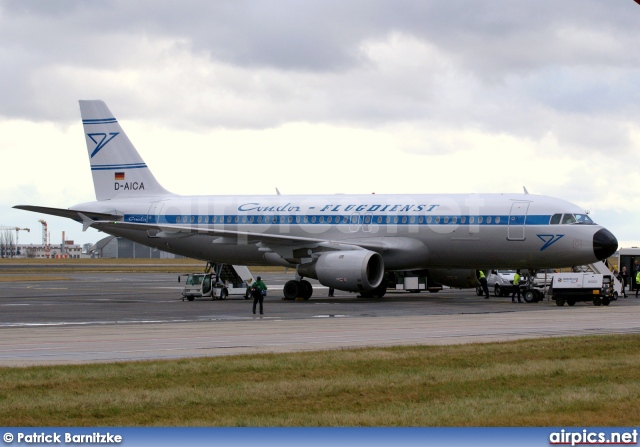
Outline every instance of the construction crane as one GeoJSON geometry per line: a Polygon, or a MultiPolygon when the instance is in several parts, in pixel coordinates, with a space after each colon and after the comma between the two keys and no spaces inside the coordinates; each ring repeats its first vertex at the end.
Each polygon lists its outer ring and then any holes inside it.
{"type": "MultiPolygon", "coordinates": [[[[16,233],[16,242],[15,247],[16,247],[15,251],[16,255],[18,251],[19,239],[19,231],[25,231],[30,232],[30,229],[28,228],[10,227],[6,227],[2,226],[1,228],[0,226],[0,230],[4,230],[15,231],[16,233]]],[[[10,249],[10,257],[13,258],[14,254],[13,249],[10,249]]]]}

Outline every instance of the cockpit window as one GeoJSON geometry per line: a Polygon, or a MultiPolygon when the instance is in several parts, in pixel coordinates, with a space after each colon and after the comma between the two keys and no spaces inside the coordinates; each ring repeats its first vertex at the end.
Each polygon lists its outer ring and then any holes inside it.
{"type": "Polygon", "coordinates": [[[563,215],[562,224],[572,224],[576,222],[576,220],[573,214],[565,214],[563,215]]]}
{"type": "Polygon", "coordinates": [[[594,224],[594,223],[590,217],[588,215],[584,214],[575,214],[575,216],[577,223],[582,224],[594,224]]]}
{"type": "Polygon", "coordinates": [[[586,214],[554,214],[550,220],[550,224],[554,225],[559,224],[594,224],[591,218],[586,214]]]}

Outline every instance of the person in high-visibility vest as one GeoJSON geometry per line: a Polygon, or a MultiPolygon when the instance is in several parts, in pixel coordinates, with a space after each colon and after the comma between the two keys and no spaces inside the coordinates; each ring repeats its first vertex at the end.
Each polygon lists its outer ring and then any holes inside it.
{"type": "Polygon", "coordinates": [[[637,259],[634,262],[633,269],[633,273],[631,277],[631,278],[633,282],[633,286],[631,290],[637,290],[640,285],[639,284],[637,278],[637,273],[640,272],[640,264],[637,259]]]}
{"type": "Polygon", "coordinates": [[[264,296],[266,296],[267,287],[262,280],[260,276],[258,276],[255,282],[251,286],[251,292],[254,299],[253,306],[253,314],[257,313],[256,312],[256,307],[259,302],[259,308],[260,314],[263,314],[263,304],[264,296]]]}
{"type": "Polygon", "coordinates": [[[485,295],[485,299],[489,299],[489,291],[487,282],[487,278],[482,270],[478,270],[478,279],[481,285],[481,287],[485,295]]]}
{"type": "MultiPolygon", "coordinates": [[[[636,274],[636,279],[635,277],[636,283],[636,284],[640,284],[640,272],[639,270],[636,274]]],[[[640,289],[640,287],[636,287],[636,290],[635,297],[638,298],[638,293],[640,289]]]]}
{"type": "Polygon", "coordinates": [[[515,296],[517,292],[517,294],[519,303],[522,303],[521,297],[520,286],[520,281],[521,277],[520,274],[520,270],[519,268],[514,276],[513,284],[514,288],[514,290],[512,296],[512,302],[515,302],[515,296]]]}

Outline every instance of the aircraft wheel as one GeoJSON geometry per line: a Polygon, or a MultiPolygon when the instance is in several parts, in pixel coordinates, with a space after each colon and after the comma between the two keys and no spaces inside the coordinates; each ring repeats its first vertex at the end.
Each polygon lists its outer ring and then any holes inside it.
{"type": "Polygon", "coordinates": [[[384,297],[385,294],[387,289],[385,284],[380,284],[377,288],[372,291],[372,294],[374,298],[380,298],[384,297]]]}
{"type": "Polygon", "coordinates": [[[565,300],[561,298],[556,298],[556,305],[559,306],[563,306],[565,302],[565,300]]]}
{"type": "Polygon", "coordinates": [[[494,290],[494,294],[497,298],[498,297],[502,296],[502,292],[499,286],[497,285],[495,285],[494,290]]]}
{"type": "Polygon", "coordinates": [[[570,306],[574,306],[576,304],[575,300],[568,300],[567,303],[570,306]]]}
{"type": "Polygon", "coordinates": [[[543,293],[539,290],[534,290],[534,302],[536,302],[543,301],[544,297],[543,293]]]}
{"type": "Polygon", "coordinates": [[[523,297],[525,302],[530,303],[535,302],[535,296],[534,291],[530,290],[528,290],[525,292],[523,297]]]}
{"type": "Polygon", "coordinates": [[[361,292],[360,295],[363,298],[382,298],[386,293],[386,289],[387,289],[385,284],[380,284],[379,286],[371,291],[367,292],[361,292]]]}
{"type": "Polygon", "coordinates": [[[600,306],[602,303],[602,299],[599,297],[595,297],[594,296],[593,301],[594,306],[600,306]]]}
{"type": "Polygon", "coordinates": [[[305,280],[301,280],[300,283],[300,297],[304,299],[305,300],[307,300],[312,296],[313,292],[313,288],[310,282],[305,280]]]}
{"type": "Polygon", "coordinates": [[[285,299],[290,300],[295,300],[299,294],[300,285],[299,281],[298,281],[291,280],[284,284],[283,292],[285,299]]]}

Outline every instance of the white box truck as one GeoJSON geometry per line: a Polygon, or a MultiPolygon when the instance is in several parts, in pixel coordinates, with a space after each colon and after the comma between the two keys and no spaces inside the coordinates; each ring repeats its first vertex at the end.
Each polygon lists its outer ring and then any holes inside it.
{"type": "Polygon", "coordinates": [[[550,291],[552,297],[558,306],[562,306],[566,303],[571,306],[580,301],[592,301],[595,306],[605,305],[609,305],[613,297],[614,290],[611,275],[580,272],[573,272],[571,273],[554,273],[550,291]]]}

